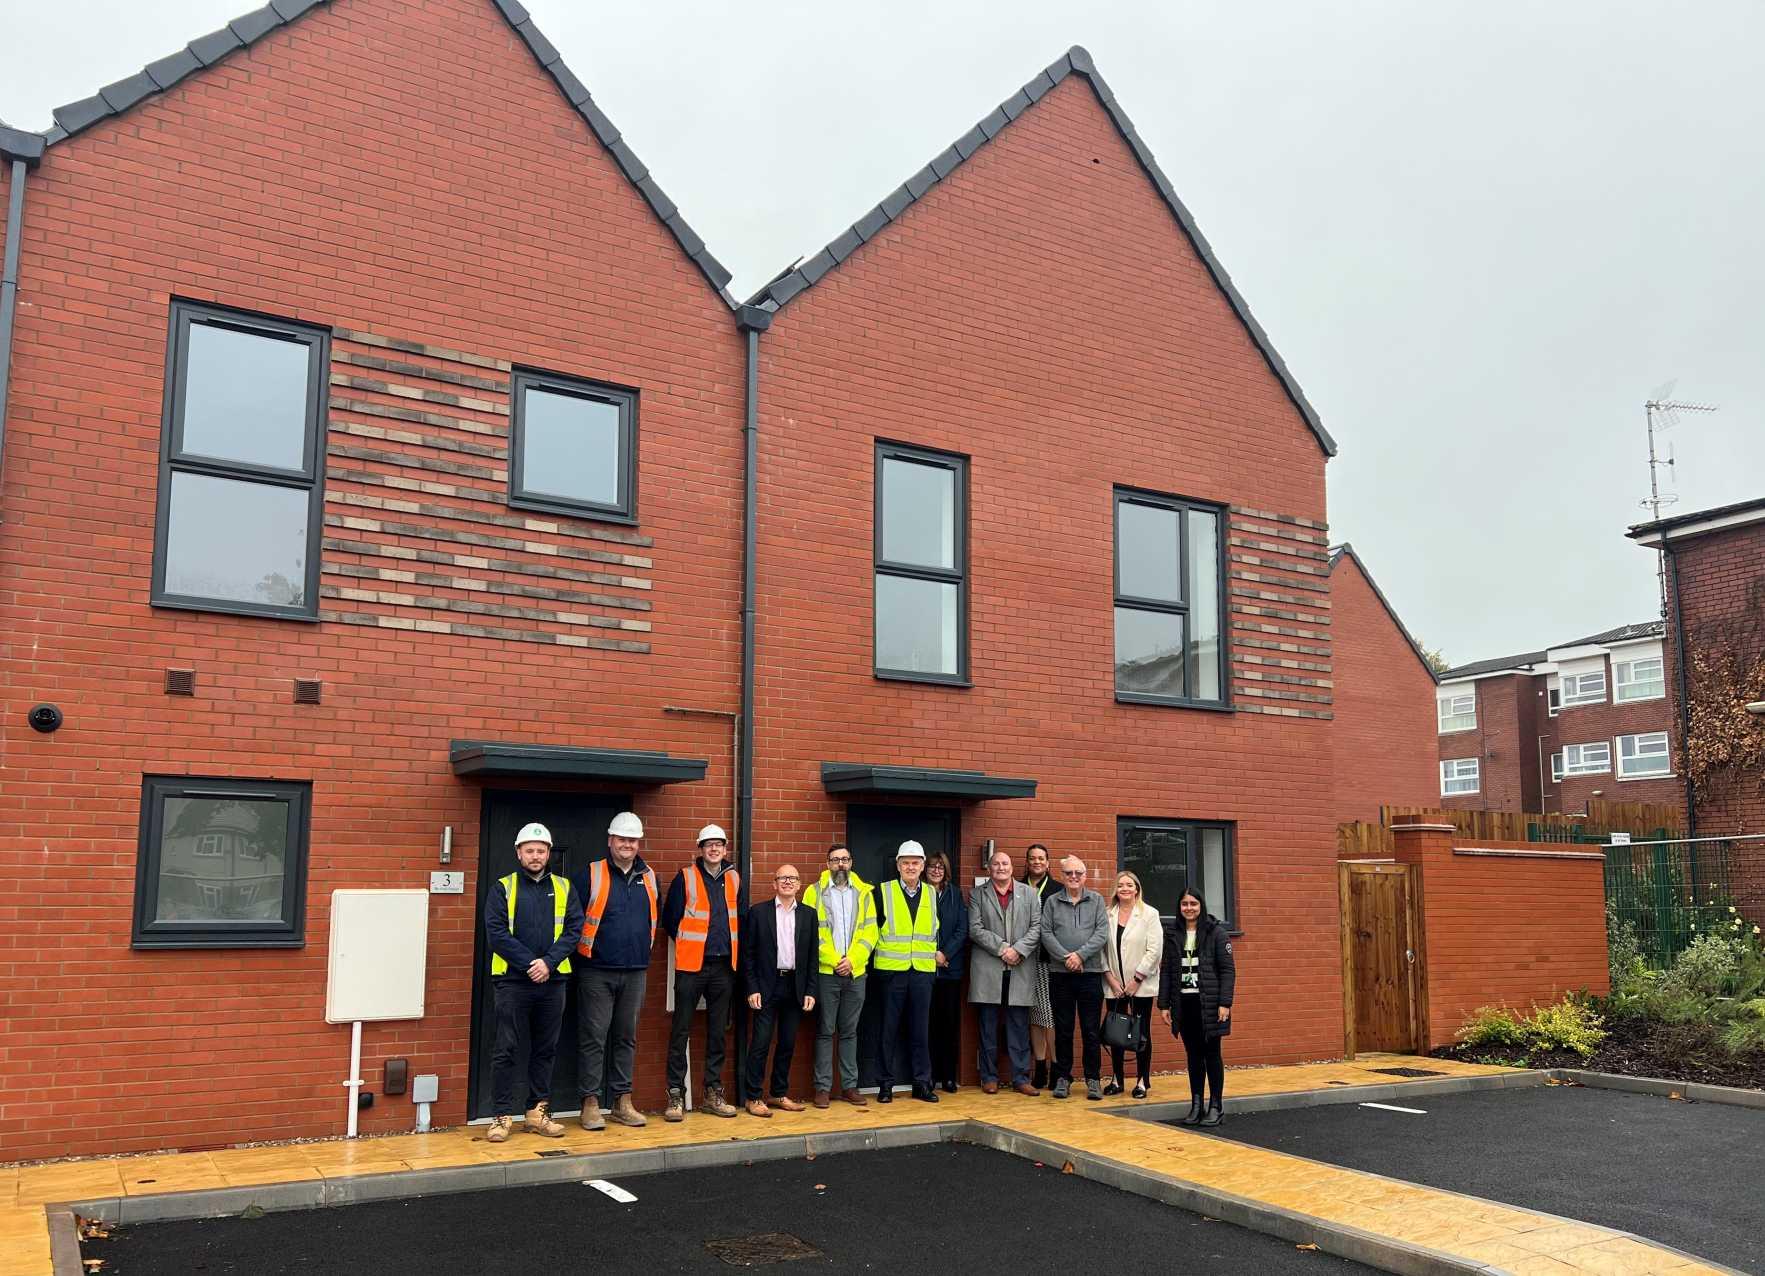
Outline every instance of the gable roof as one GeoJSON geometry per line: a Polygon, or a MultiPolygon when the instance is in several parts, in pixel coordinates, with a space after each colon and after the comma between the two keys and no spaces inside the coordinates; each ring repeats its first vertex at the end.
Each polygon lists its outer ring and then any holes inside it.
{"type": "Polygon", "coordinates": [[[1075,45],[820,251],[780,273],[749,300],[748,304],[773,313],[811,287],[898,217],[1063,80],[1076,73],[1092,90],[1167,206],[1327,456],[1335,456],[1338,447],[1212,249],[1099,72],[1087,50],[1075,45]]]}
{"type": "Polygon", "coordinates": [[[1331,575],[1344,558],[1352,559],[1380,603],[1430,677],[1431,681],[1438,682],[1439,678],[1429,661],[1424,650],[1407,628],[1386,596],[1380,588],[1364,561],[1350,543],[1345,542],[1331,550],[1328,565],[1331,575]]]}
{"type": "MultiPolygon", "coordinates": [[[[190,42],[184,49],[149,64],[141,71],[105,87],[92,96],[54,109],[55,126],[41,135],[3,130],[22,139],[38,138],[37,147],[57,145],[105,119],[119,115],[287,25],[330,0],[272,0],[268,5],[233,20],[221,29],[190,42]]],[[[556,47],[537,29],[520,0],[489,0],[519,36],[661,222],[729,307],[737,306],[727,287],[732,274],[711,254],[605,114],[595,104],[586,87],[564,63],[556,47]]],[[[2,133],[0,144],[14,154],[2,133]]]]}

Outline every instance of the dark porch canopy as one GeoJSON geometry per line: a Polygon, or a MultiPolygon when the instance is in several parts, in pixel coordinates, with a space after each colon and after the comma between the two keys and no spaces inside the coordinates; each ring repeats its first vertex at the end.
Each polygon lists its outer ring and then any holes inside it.
{"type": "Polygon", "coordinates": [[[994,776],[976,771],[846,763],[823,762],[821,770],[826,793],[843,797],[898,796],[978,800],[1033,798],[1036,792],[1037,780],[994,776]]]}
{"type": "Polygon", "coordinates": [[[450,745],[450,759],[454,775],[464,778],[540,778],[615,782],[640,785],[657,785],[702,780],[707,772],[707,760],[671,756],[664,752],[454,740],[450,745]]]}

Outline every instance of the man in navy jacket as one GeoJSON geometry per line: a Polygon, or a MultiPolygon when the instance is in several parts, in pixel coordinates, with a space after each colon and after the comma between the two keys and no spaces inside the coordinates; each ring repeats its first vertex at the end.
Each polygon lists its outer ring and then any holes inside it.
{"type": "Polygon", "coordinates": [[[814,1011],[818,972],[819,917],[816,911],[798,900],[802,880],[797,867],[786,864],[775,872],[775,898],[753,904],[744,920],[741,969],[743,987],[754,1015],[751,1038],[746,1059],[747,1111],[755,1117],[771,1117],[771,1107],[794,1112],[803,1110],[803,1104],[789,1097],[789,1076],[802,1014],[814,1011]],[[771,1068],[770,1108],[761,1084],[776,1027],[778,1041],[771,1068]]]}

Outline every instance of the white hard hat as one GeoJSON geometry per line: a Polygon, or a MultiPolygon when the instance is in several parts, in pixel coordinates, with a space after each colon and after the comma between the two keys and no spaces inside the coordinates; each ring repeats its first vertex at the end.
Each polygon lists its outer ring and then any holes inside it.
{"type": "Polygon", "coordinates": [[[903,858],[915,857],[924,859],[926,854],[922,844],[915,840],[908,840],[901,843],[895,858],[899,860],[903,858]]]}
{"type": "Polygon", "coordinates": [[[610,823],[608,831],[610,836],[633,838],[641,838],[645,835],[642,822],[634,812],[625,811],[616,815],[610,823]]]}
{"type": "Polygon", "coordinates": [[[526,825],[520,830],[515,839],[515,844],[517,848],[523,844],[530,842],[541,842],[549,847],[553,845],[553,838],[548,828],[543,824],[535,822],[526,825]]]}
{"type": "Polygon", "coordinates": [[[715,824],[708,824],[699,831],[697,843],[702,846],[707,840],[721,840],[727,842],[728,838],[723,828],[715,824]]]}

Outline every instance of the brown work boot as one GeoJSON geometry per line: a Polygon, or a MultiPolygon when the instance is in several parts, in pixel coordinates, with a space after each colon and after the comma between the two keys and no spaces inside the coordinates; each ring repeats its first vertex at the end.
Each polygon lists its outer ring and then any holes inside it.
{"type": "Polygon", "coordinates": [[[598,1098],[590,1096],[583,1099],[578,1122],[585,1131],[599,1131],[605,1129],[605,1119],[599,1107],[598,1098]]]}
{"type": "Polygon", "coordinates": [[[564,1125],[551,1117],[549,1110],[549,1102],[542,1101],[526,1112],[524,1119],[524,1127],[528,1133],[550,1138],[562,1137],[566,1131],[564,1125]]]}
{"type": "Polygon", "coordinates": [[[640,1127],[647,1125],[647,1119],[636,1110],[629,1092],[616,1096],[612,1110],[608,1115],[610,1119],[625,1126],[640,1127]]]}
{"type": "Polygon", "coordinates": [[[857,1088],[847,1088],[841,1095],[842,1100],[857,1107],[865,1108],[869,1106],[866,1098],[857,1088]]]}
{"type": "Polygon", "coordinates": [[[749,1115],[759,1118],[770,1118],[773,1114],[765,1102],[756,1097],[746,1102],[746,1110],[749,1115]]]}
{"type": "Polygon", "coordinates": [[[818,1109],[826,1109],[830,1107],[831,1099],[831,1095],[829,1091],[823,1090],[815,1090],[813,1097],[813,1104],[818,1109]]]}
{"type": "Polygon", "coordinates": [[[999,1086],[997,1081],[986,1081],[981,1084],[981,1089],[984,1094],[991,1095],[998,1093],[999,1086]]]}
{"type": "Polygon", "coordinates": [[[772,1107],[789,1112],[800,1112],[804,1110],[805,1105],[787,1096],[775,1096],[770,1097],[769,1102],[772,1107]]]}
{"type": "Polygon", "coordinates": [[[738,1109],[726,1101],[722,1085],[713,1085],[707,1086],[702,1110],[714,1116],[732,1118],[738,1115],[738,1109]]]}
{"type": "Polygon", "coordinates": [[[487,1131],[486,1140],[491,1143],[502,1143],[508,1140],[511,1134],[513,1123],[513,1116],[504,1115],[496,1117],[487,1131]]]}
{"type": "Polygon", "coordinates": [[[1027,1097],[1039,1097],[1040,1091],[1028,1080],[1016,1082],[1013,1087],[1016,1092],[1027,1097]]]}
{"type": "Polygon", "coordinates": [[[669,1088],[667,1103],[663,1114],[665,1122],[676,1123],[683,1121],[685,1116],[684,1097],[683,1091],[678,1088],[669,1088]]]}

